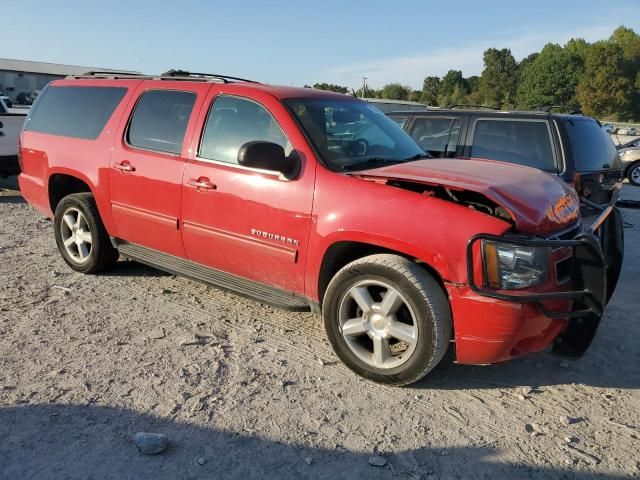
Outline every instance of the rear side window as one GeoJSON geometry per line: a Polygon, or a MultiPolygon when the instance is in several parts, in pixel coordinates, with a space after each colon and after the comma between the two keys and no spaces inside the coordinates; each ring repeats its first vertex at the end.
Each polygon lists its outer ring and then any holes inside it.
{"type": "Polygon", "coordinates": [[[251,101],[240,98],[227,96],[220,96],[215,100],[209,113],[203,135],[198,156],[207,159],[230,163],[237,163],[237,155],[241,146],[248,142],[255,141],[266,141],[276,143],[284,148],[286,155],[290,153],[292,148],[282,130],[271,114],[261,106],[251,101]]]}
{"type": "Polygon", "coordinates": [[[525,120],[501,120],[481,119],[476,121],[474,130],[470,156],[478,158],[484,158],[527,166],[554,173],[558,172],[547,121],[525,120]]]}
{"type": "Polygon", "coordinates": [[[122,87],[97,87],[49,86],[38,99],[25,126],[25,130],[67,137],[86,139],[95,139],[99,136],[107,122],[126,93],[127,89],[122,87]]]}
{"type": "Polygon", "coordinates": [[[461,123],[459,119],[446,118],[440,117],[417,117],[411,131],[412,138],[426,151],[436,158],[451,158],[455,156],[460,132],[460,127],[461,123]]]}
{"type": "Polygon", "coordinates": [[[582,119],[572,119],[564,121],[565,127],[569,140],[572,156],[576,170],[583,172],[605,170],[611,168],[620,168],[618,153],[611,139],[610,135],[593,120],[588,118],[582,119]]]}
{"type": "Polygon", "coordinates": [[[192,92],[155,90],[145,92],[139,99],[131,118],[127,134],[128,145],[144,149],[175,154],[181,153],[187,126],[196,98],[196,94],[192,92]]]}
{"type": "Polygon", "coordinates": [[[404,129],[405,126],[409,117],[407,116],[402,115],[402,116],[397,115],[393,115],[389,117],[397,124],[402,128],[404,129]]]}

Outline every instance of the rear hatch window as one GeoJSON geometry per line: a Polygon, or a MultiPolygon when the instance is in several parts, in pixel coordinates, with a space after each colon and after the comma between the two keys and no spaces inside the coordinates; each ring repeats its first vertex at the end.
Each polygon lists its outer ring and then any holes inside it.
{"type": "Polygon", "coordinates": [[[590,118],[572,118],[564,121],[565,130],[569,139],[571,154],[576,170],[580,172],[586,172],[607,170],[620,168],[620,160],[616,149],[610,136],[605,130],[600,127],[596,121],[590,118]]]}

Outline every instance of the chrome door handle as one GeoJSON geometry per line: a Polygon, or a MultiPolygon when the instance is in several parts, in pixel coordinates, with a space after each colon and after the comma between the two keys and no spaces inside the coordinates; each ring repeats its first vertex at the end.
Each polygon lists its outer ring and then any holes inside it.
{"type": "Polygon", "coordinates": [[[113,168],[126,172],[132,172],[136,170],[134,166],[127,162],[121,162],[121,163],[113,165],[113,168]]]}
{"type": "Polygon", "coordinates": [[[210,190],[214,190],[218,187],[207,179],[203,178],[200,178],[196,180],[192,179],[187,182],[188,184],[189,185],[198,189],[210,190]]]}

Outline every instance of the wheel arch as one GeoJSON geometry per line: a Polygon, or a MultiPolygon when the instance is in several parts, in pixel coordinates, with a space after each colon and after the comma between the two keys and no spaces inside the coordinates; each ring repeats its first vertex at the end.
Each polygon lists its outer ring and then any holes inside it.
{"type": "Polygon", "coordinates": [[[330,281],[341,268],[355,260],[371,255],[383,253],[394,254],[408,259],[418,264],[434,277],[448,298],[448,295],[443,276],[439,270],[431,264],[426,262],[408,250],[397,249],[383,243],[376,243],[354,240],[348,240],[344,239],[333,242],[325,249],[318,273],[317,287],[319,305],[322,305],[323,300],[325,293],[330,281]]]}
{"type": "Polygon", "coordinates": [[[79,172],[62,170],[60,171],[50,171],[47,184],[47,191],[50,207],[53,214],[59,202],[66,196],[75,193],[89,192],[95,195],[95,191],[91,182],[88,178],[79,172]]]}
{"type": "Polygon", "coordinates": [[[630,170],[639,164],[640,164],[640,159],[637,159],[630,162],[630,163],[625,166],[624,173],[624,178],[628,178],[628,177],[630,170]]]}

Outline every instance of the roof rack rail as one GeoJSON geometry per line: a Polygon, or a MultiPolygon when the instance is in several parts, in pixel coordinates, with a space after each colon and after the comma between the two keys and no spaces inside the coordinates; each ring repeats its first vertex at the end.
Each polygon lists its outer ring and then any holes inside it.
{"type": "Polygon", "coordinates": [[[170,73],[161,75],[149,75],[137,72],[117,71],[89,71],[80,75],[72,75],[65,77],[72,79],[137,79],[160,80],[185,81],[215,82],[224,83],[236,82],[259,83],[255,81],[231,76],[212,74],[185,72],[170,73]]]}
{"type": "Polygon", "coordinates": [[[579,109],[573,107],[562,105],[541,105],[536,110],[548,113],[554,110],[562,110],[566,111],[570,114],[577,114],[581,115],[584,113],[579,109]]]}
{"type": "Polygon", "coordinates": [[[220,79],[228,83],[229,80],[234,81],[246,82],[251,83],[260,83],[256,81],[238,77],[218,74],[205,73],[193,72],[180,72],[174,73],[168,72],[164,74],[163,73],[163,77],[168,77],[175,78],[173,77],[184,78],[215,78],[220,79]]]}
{"type": "Polygon", "coordinates": [[[149,76],[138,72],[133,71],[115,70],[90,70],[79,76],[90,76],[117,75],[140,76],[149,76]]]}
{"type": "Polygon", "coordinates": [[[499,108],[493,107],[486,105],[464,104],[450,104],[445,107],[445,108],[450,109],[467,108],[472,109],[474,108],[480,110],[478,109],[500,110],[499,108]]]}

